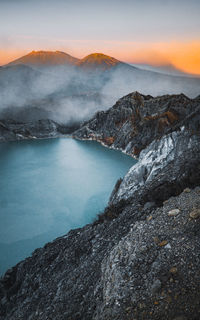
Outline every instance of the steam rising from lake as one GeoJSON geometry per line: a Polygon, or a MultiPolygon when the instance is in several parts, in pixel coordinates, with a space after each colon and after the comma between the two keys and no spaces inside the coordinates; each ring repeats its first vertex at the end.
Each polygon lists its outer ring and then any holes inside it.
{"type": "Polygon", "coordinates": [[[109,70],[102,72],[95,70],[82,70],[76,67],[56,66],[58,67],[31,67],[23,65],[18,65],[3,67],[0,68],[0,118],[8,118],[23,121],[35,120],[49,118],[61,123],[68,124],[74,122],[78,122],[89,118],[98,110],[105,110],[112,106],[119,98],[133,91],[138,91],[144,94],[149,94],[155,96],[165,94],[173,94],[184,93],[192,98],[198,95],[200,90],[200,79],[194,78],[163,75],[155,72],[146,71],[122,64],[109,70]]]}

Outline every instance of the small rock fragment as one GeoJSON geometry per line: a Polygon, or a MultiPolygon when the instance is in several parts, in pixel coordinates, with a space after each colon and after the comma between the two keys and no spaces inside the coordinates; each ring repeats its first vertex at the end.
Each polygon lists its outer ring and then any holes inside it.
{"type": "Polygon", "coordinates": [[[184,192],[188,193],[192,191],[191,190],[190,188],[186,188],[185,187],[184,192]]]}
{"type": "Polygon", "coordinates": [[[169,271],[170,273],[175,274],[177,273],[177,267],[172,267],[169,271]]]}
{"type": "Polygon", "coordinates": [[[156,279],[152,285],[151,290],[152,294],[155,294],[158,290],[159,292],[159,290],[161,287],[161,281],[158,279],[156,279]]]}
{"type": "Polygon", "coordinates": [[[145,203],[143,210],[144,209],[145,210],[149,210],[153,208],[154,206],[155,208],[155,203],[153,202],[149,202],[145,203]]]}
{"type": "Polygon", "coordinates": [[[5,305],[7,302],[7,298],[5,296],[2,300],[1,298],[1,305],[5,305]]]}
{"type": "Polygon", "coordinates": [[[164,240],[158,244],[160,247],[164,247],[163,246],[167,245],[168,241],[166,240],[164,240]]]}
{"type": "Polygon", "coordinates": [[[131,307],[127,307],[129,308],[126,308],[126,312],[130,312],[131,311],[131,307]]]}
{"type": "Polygon", "coordinates": [[[168,216],[177,216],[180,212],[180,210],[178,209],[172,209],[174,210],[170,210],[168,213],[168,216]]]}
{"type": "Polygon", "coordinates": [[[158,237],[154,237],[153,239],[156,244],[160,243],[159,242],[159,238],[158,237]]]}
{"type": "Polygon", "coordinates": [[[193,209],[190,213],[189,215],[191,217],[189,218],[196,219],[200,217],[200,209],[193,209]]]}
{"type": "Polygon", "coordinates": [[[166,300],[169,304],[170,302],[171,304],[172,300],[171,296],[167,296],[166,300]]]}

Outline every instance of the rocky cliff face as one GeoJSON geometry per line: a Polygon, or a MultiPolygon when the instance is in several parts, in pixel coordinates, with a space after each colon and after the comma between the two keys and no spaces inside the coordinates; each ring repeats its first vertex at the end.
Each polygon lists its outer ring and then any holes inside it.
{"type": "Polygon", "coordinates": [[[109,202],[114,203],[119,201],[122,199],[127,199],[135,197],[140,198],[142,202],[147,201],[154,201],[158,204],[169,198],[169,196],[178,194],[187,186],[193,186],[199,183],[200,179],[200,155],[199,144],[200,142],[199,135],[192,134],[183,127],[179,130],[166,135],[159,140],[155,140],[146,148],[140,154],[138,163],[127,173],[115,194],[113,194],[109,202]],[[153,189],[153,195],[151,192],[153,189]]]}
{"type": "Polygon", "coordinates": [[[176,130],[177,127],[183,126],[188,116],[192,114],[195,110],[199,108],[200,102],[199,98],[191,99],[182,94],[178,95],[166,95],[154,98],[151,96],[146,96],[138,93],[138,92],[134,92],[117,101],[117,102],[112,108],[107,111],[97,112],[95,116],[89,121],[84,124],[79,130],[74,133],[74,136],[78,138],[91,139],[98,140],[111,147],[121,149],[129,154],[137,156],[140,152],[143,149],[151,143],[154,139],[159,138],[171,131],[176,130]]]}
{"type": "Polygon", "coordinates": [[[23,122],[19,122],[12,120],[0,120],[0,142],[3,141],[11,141],[27,139],[45,138],[49,138],[61,136],[63,134],[67,134],[73,131],[76,127],[76,125],[66,126],[59,125],[59,124],[52,120],[47,119],[43,119],[45,120],[31,121],[25,123],[23,122]]]}
{"type": "Polygon", "coordinates": [[[139,148],[139,161],[115,187],[111,196],[108,206],[94,223],[73,231],[35,251],[32,256],[8,271],[0,283],[0,319],[9,320],[41,319],[72,320],[98,320],[102,319],[111,320],[135,319],[147,320],[151,319],[160,320],[196,320],[200,318],[199,300],[200,296],[199,284],[200,280],[199,268],[200,230],[200,141],[200,112],[199,99],[190,100],[183,95],[154,98],[133,93],[122,99],[106,113],[99,113],[74,134],[78,138],[97,139],[111,146],[120,148],[131,154],[135,154],[135,147],[139,148]],[[112,143],[105,139],[113,137],[112,143]]]}

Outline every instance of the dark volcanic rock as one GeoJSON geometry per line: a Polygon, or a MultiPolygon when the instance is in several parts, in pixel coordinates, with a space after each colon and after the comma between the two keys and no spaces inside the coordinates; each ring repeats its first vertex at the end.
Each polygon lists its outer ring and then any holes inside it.
{"type": "Polygon", "coordinates": [[[1,303],[1,314],[0,318],[5,320],[48,319],[114,319],[173,319],[177,316],[183,315],[188,319],[199,319],[199,230],[199,220],[190,218],[189,213],[193,210],[193,206],[200,207],[200,188],[196,188],[189,193],[183,192],[180,196],[171,198],[164,206],[147,212],[135,204],[131,204],[124,209],[120,216],[116,219],[99,224],[97,223],[72,231],[68,235],[48,244],[42,249],[37,249],[32,256],[7,272],[1,283],[0,289],[1,303]],[[175,218],[168,215],[168,211],[175,208],[180,208],[180,214],[175,218]]]}
{"type": "Polygon", "coordinates": [[[138,93],[138,92],[134,92],[120,99],[112,108],[107,111],[98,112],[91,120],[87,122],[77,131],[73,134],[76,138],[95,139],[100,141],[107,145],[115,148],[119,148],[125,151],[129,154],[137,156],[140,152],[156,138],[162,137],[165,134],[176,129],[190,114],[200,107],[199,99],[190,99],[183,94],[177,95],[166,95],[154,98],[151,96],[146,96],[138,93]]]}
{"type": "Polygon", "coordinates": [[[102,302],[98,305],[96,315],[94,319],[165,319],[176,319],[176,317],[181,316],[185,319],[200,319],[199,301],[200,291],[199,283],[200,277],[199,266],[199,258],[200,246],[199,242],[200,232],[200,227],[199,220],[191,221],[189,214],[194,206],[200,208],[200,188],[197,188],[188,193],[183,192],[180,196],[171,198],[160,208],[150,213],[145,220],[134,223],[128,234],[112,249],[107,257],[103,261],[101,265],[101,279],[100,281],[103,293],[102,302]],[[179,207],[180,213],[175,217],[169,216],[169,211],[179,207]]]}
{"type": "Polygon", "coordinates": [[[200,318],[199,302],[200,298],[200,275],[199,271],[200,255],[200,215],[200,170],[200,116],[199,99],[190,100],[184,95],[155,98],[147,97],[134,93],[124,98],[106,113],[100,113],[75,133],[76,138],[93,138],[123,149],[130,153],[137,144],[140,153],[138,163],[130,169],[124,179],[117,182],[110,199],[109,205],[94,223],[73,231],[35,251],[32,256],[23,261],[7,272],[0,282],[0,319],[9,320],[91,320],[134,320],[174,320],[179,319],[196,320],[200,318]],[[117,126],[116,121],[124,119],[122,125],[117,126]],[[104,140],[114,136],[114,140],[104,140]]]}
{"type": "Polygon", "coordinates": [[[59,136],[63,134],[68,134],[75,130],[78,126],[77,124],[67,126],[61,125],[52,120],[46,119],[43,120],[31,121],[25,123],[23,122],[19,122],[12,120],[0,120],[0,141],[10,141],[27,139],[42,138],[48,138],[55,137],[59,136]]]}
{"type": "Polygon", "coordinates": [[[57,135],[57,126],[58,126],[54,121],[50,120],[46,119],[48,120],[40,120],[32,122],[22,123],[24,122],[17,122],[13,120],[1,120],[0,123],[0,141],[16,140],[20,140],[28,138],[39,138],[52,137],[57,135]]]}

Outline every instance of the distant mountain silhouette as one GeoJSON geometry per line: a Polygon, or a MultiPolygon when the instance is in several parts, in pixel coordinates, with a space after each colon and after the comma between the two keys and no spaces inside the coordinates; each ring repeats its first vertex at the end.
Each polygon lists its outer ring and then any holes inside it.
{"type": "Polygon", "coordinates": [[[80,60],[77,64],[80,67],[86,69],[95,69],[106,70],[121,64],[123,64],[122,62],[114,58],[104,54],[100,53],[93,53],[89,55],[80,60]]]}
{"type": "Polygon", "coordinates": [[[113,57],[106,55],[102,53],[92,53],[81,59],[72,56],[64,52],[58,51],[32,51],[26,55],[19,58],[7,64],[6,66],[19,65],[27,65],[31,67],[35,66],[40,67],[63,66],[75,66],[79,69],[86,71],[103,71],[115,69],[120,68],[121,71],[129,71],[131,72],[135,70],[139,71],[140,70],[159,73],[164,74],[170,76],[183,76],[195,78],[200,78],[192,74],[185,73],[177,68],[171,64],[162,65],[158,66],[154,66],[147,64],[130,64],[120,61],[113,57]]]}
{"type": "Polygon", "coordinates": [[[78,62],[80,60],[66,53],[59,51],[54,51],[56,52],[50,51],[33,51],[28,54],[20,58],[13,61],[8,64],[9,65],[23,64],[33,66],[45,66],[64,65],[76,65],[78,62]]]}
{"type": "Polygon", "coordinates": [[[22,64],[32,66],[47,66],[70,65],[79,67],[85,70],[98,70],[102,71],[107,70],[120,65],[128,65],[114,58],[109,56],[102,53],[93,53],[87,56],[82,59],[78,59],[66,53],[58,51],[52,52],[54,51],[32,51],[32,52],[9,63],[8,66],[22,64]]]}
{"type": "Polygon", "coordinates": [[[139,69],[147,70],[150,71],[157,72],[169,75],[181,76],[194,77],[199,77],[198,75],[194,75],[194,74],[187,73],[177,68],[172,64],[166,64],[156,65],[144,64],[140,64],[136,63],[138,64],[131,64],[131,65],[136,67],[139,69]]]}

